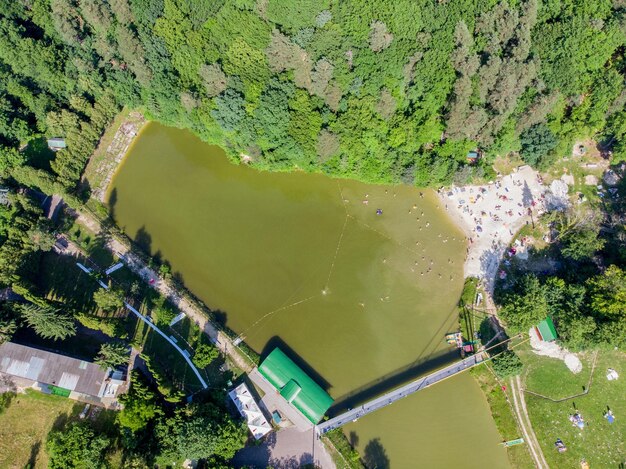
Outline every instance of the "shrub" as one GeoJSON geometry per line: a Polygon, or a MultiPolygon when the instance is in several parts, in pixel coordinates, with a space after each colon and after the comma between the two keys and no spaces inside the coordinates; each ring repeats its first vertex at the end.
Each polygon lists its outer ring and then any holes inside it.
{"type": "Polygon", "coordinates": [[[511,350],[506,350],[492,359],[492,365],[495,372],[500,379],[503,379],[520,374],[523,367],[522,363],[518,356],[511,350]]]}
{"type": "Polygon", "coordinates": [[[558,143],[557,139],[550,129],[544,124],[537,124],[522,132],[520,136],[521,146],[521,157],[526,163],[534,167],[541,167],[545,159],[546,155],[556,147],[558,143]]]}

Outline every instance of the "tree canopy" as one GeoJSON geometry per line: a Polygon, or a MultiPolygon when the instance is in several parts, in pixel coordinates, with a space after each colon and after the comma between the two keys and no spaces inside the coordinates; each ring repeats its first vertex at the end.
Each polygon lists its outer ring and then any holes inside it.
{"type": "Polygon", "coordinates": [[[87,424],[75,423],[61,431],[56,431],[49,434],[46,447],[49,455],[49,468],[55,469],[79,468],[84,469],[98,469],[104,467],[104,452],[110,443],[109,439],[105,435],[97,434],[87,424]]]}
{"type": "Polygon", "coordinates": [[[219,350],[212,344],[205,343],[201,343],[196,346],[194,355],[192,359],[195,365],[200,368],[204,368],[208,366],[214,360],[219,357],[219,350]]]}
{"type": "Polygon", "coordinates": [[[109,312],[114,311],[120,308],[124,305],[124,301],[123,292],[118,289],[114,288],[101,288],[94,292],[93,298],[96,304],[105,311],[109,312]]]}
{"type": "Polygon", "coordinates": [[[128,363],[129,359],[129,351],[127,346],[121,343],[106,343],[101,346],[99,353],[94,361],[104,369],[111,368],[115,368],[118,366],[128,363]]]}
{"type": "Polygon", "coordinates": [[[155,432],[161,451],[161,456],[164,461],[175,461],[181,459],[204,459],[212,457],[225,461],[230,460],[238,449],[242,447],[246,439],[247,429],[243,423],[233,421],[229,416],[225,415],[218,419],[219,414],[209,404],[201,407],[192,406],[179,410],[173,417],[161,419],[156,428],[155,432]]]}
{"type": "Polygon", "coordinates": [[[162,413],[162,411],[158,404],[156,394],[152,391],[143,383],[139,374],[135,373],[132,377],[132,383],[128,393],[119,397],[124,407],[117,417],[117,421],[121,427],[126,428],[134,433],[145,428],[151,421],[162,413]]]}
{"type": "Polygon", "coordinates": [[[533,0],[433,2],[429,0],[313,2],[267,1],[190,2],[186,0],[90,2],[62,0],[37,0],[28,9],[3,5],[0,9],[0,145],[3,156],[2,173],[45,191],[76,191],[79,176],[101,133],[120,106],[141,107],[150,118],[191,130],[207,141],[221,145],[234,160],[242,159],[260,168],[317,171],[375,182],[401,182],[436,185],[479,176],[485,173],[466,167],[466,148],[481,146],[488,158],[479,163],[486,172],[493,156],[517,150],[530,165],[547,165],[577,138],[599,134],[614,142],[615,159],[623,158],[625,82],[626,13],[622,2],[572,0],[564,3],[533,0]],[[42,136],[65,138],[68,148],[56,153],[47,167],[40,167],[17,152],[19,146],[42,136]]]}
{"type": "Polygon", "coordinates": [[[44,338],[63,339],[76,334],[76,326],[73,318],[59,309],[47,304],[42,305],[34,304],[26,304],[19,307],[20,314],[27,324],[34,329],[37,334],[44,338]]]}

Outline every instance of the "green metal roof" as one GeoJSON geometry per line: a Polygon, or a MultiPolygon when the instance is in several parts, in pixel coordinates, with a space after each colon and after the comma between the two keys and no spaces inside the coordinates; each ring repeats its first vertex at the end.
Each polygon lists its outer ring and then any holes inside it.
{"type": "Polygon", "coordinates": [[[67,145],[64,139],[60,138],[52,138],[47,140],[47,145],[48,143],[49,148],[56,149],[62,149],[67,147],[67,145]]]}
{"type": "Polygon", "coordinates": [[[540,322],[537,327],[541,336],[544,341],[551,341],[555,340],[558,336],[554,325],[550,317],[547,318],[540,322]]]}
{"type": "Polygon", "coordinates": [[[258,370],[280,393],[280,394],[314,424],[319,422],[333,402],[332,398],[297,365],[278,348],[275,348],[260,365],[258,370]]]}
{"type": "Polygon", "coordinates": [[[282,397],[286,400],[291,403],[295,399],[302,389],[293,379],[286,384],[282,388],[280,393],[282,397]]]}

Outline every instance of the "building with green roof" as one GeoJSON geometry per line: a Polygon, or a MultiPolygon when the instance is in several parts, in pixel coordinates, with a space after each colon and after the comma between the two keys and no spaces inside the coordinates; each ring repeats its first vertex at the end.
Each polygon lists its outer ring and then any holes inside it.
{"type": "Polygon", "coordinates": [[[318,423],[332,404],[333,400],[328,393],[297,365],[279,348],[275,348],[259,366],[258,371],[280,394],[286,400],[304,415],[310,421],[314,424],[318,423]]]}
{"type": "Polygon", "coordinates": [[[68,146],[63,138],[51,138],[46,141],[50,150],[54,151],[58,151],[66,148],[68,146]]]}
{"type": "Polygon", "coordinates": [[[537,325],[535,329],[539,336],[541,340],[550,342],[555,340],[558,336],[553,322],[550,317],[547,317],[537,325]]]}

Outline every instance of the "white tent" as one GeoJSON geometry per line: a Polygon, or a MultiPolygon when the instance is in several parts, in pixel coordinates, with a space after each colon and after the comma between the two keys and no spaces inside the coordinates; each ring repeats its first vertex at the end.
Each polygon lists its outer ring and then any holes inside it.
{"type": "Polygon", "coordinates": [[[242,383],[234,389],[229,392],[229,396],[236,406],[242,416],[246,418],[248,427],[256,440],[261,438],[273,429],[266,419],[253,397],[245,383],[242,383]]]}

